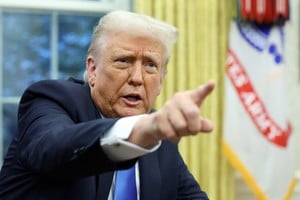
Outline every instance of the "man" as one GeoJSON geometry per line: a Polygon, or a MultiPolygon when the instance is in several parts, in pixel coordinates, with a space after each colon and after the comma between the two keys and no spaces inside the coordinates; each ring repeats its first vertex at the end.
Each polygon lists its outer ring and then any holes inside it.
{"type": "Polygon", "coordinates": [[[182,137],[212,130],[212,123],[199,114],[201,104],[214,87],[214,82],[209,82],[193,90],[176,93],[159,111],[150,110],[161,90],[172,45],[177,40],[177,29],[170,25],[146,16],[124,11],[114,11],[103,17],[94,31],[93,37],[86,60],[85,82],[72,79],[68,81],[54,80],[41,81],[30,86],[24,93],[20,102],[18,120],[18,132],[11,144],[0,174],[0,199],[69,199],[113,199],[118,188],[116,171],[134,167],[136,174],[135,185],[137,192],[134,196],[139,200],[172,199],[208,199],[186,167],[178,151],[177,144],[182,137]]]}

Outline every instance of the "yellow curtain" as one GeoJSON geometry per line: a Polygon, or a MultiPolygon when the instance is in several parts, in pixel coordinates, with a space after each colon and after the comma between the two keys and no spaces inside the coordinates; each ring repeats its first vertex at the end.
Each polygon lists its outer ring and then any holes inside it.
{"type": "Polygon", "coordinates": [[[168,99],[172,97],[175,92],[194,88],[210,79],[214,79],[218,85],[213,93],[206,101],[202,107],[201,113],[205,116],[210,118],[214,123],[215,128],[212,134],[201,134],[196,136],[185,138],[179,144],[180,150],[189,168],[202,187],[208,194],[210,199],[219,200],[231,200],[235,199],[234,181],[233,172],[222,153],[221,143],[222,135],[223,94],[224,90],[223,85],[228,33],[232,0],[135,0],[135,12],[142,13],[161,19],[175,25],[179,30],[179,40],[174,49],[168,68],[168,73],[164,83],[164,88],[162,93],[155,104],[157,109],[168,99]]]}

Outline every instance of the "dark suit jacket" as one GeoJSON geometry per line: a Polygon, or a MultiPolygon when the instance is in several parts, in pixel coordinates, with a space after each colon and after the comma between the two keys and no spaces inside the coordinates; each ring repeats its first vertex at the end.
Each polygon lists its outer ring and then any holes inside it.
{"type": "MultiPolygon", "coordinates": [[[[72,81],[57,81],[51,80],[35,83],[27,89],[21,99],[18,116],[18,131],[10,146],[0,173],[0,200],[24,199],[37,200],[43,199],[60,200],[82,200],[107,199],[111,185],[114,170],[132,166],[138,159],[117,163],[110,160],[100,147],[99,142],[104,133],[116,122],[119,118],[100,119],[100,115],[91,98],[88,84],[73,79],[72,81]]],[[[141,200],[153,200],[160,199],[164,200],[181,199],[208,199],[187,169],[178,151],[177,145],[167,141],[163,141],[161,147],[156,151],[138,158],[140,169],[140,194],[141,200]]]]}

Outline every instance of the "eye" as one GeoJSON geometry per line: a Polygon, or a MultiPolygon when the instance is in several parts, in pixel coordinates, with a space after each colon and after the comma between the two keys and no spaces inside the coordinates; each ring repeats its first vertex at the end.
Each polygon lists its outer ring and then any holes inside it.
{"type": "Polygon", "coordinates": [[[147,61],[144,65],[147,67],[152,68],[157,68],[157,64],[154,62],[149,61],[148,63],[147,61]]]}
{"type": "Polygon", "coordinates": [[[128,59],[124,57],[125,58],[120,58],[116,59],[116,62],[123,63],[129,63],[129,59],[128,59]]]}
{"type": "Polygon", "coordinates": [[[148,62],[144,62],[143,66],[145,67],[145,71],[148,73],[153,74],[153,73],[157,73],[159,69],[159,67],[157,63],[152,61],[146,61],[148,62]]]}
{"type": "Polygon", "coordinates": [[[130,65],[131,67],[131,62],[132,62],[130,57],[126,56],[119,56],[113,59],[113,63],[114,67],[118,68],[119,69],[127,69],[130,65]]]}

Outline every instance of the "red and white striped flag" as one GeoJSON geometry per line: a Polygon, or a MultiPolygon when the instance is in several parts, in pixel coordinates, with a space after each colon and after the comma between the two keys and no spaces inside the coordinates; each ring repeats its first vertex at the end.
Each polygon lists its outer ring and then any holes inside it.
{"type": "Polygon", "coordinates": [[[285,68],[284,63],[284,27],[265,25],[256,25],[249,23],[241,23],[236,21],[232,21],[231,26],[229,42],[225,81],[226,87],[225,96],[224,131],[224,151],[226,155],[235,168],[240,172],[243,178],[258,199],[263,199],[278,200],[287,199],[291,193],[294,183],[294,174],[295,170],[294,161],[294,155],[292,127],[288,119],[288,109],[284,73],[285,68]]]}

